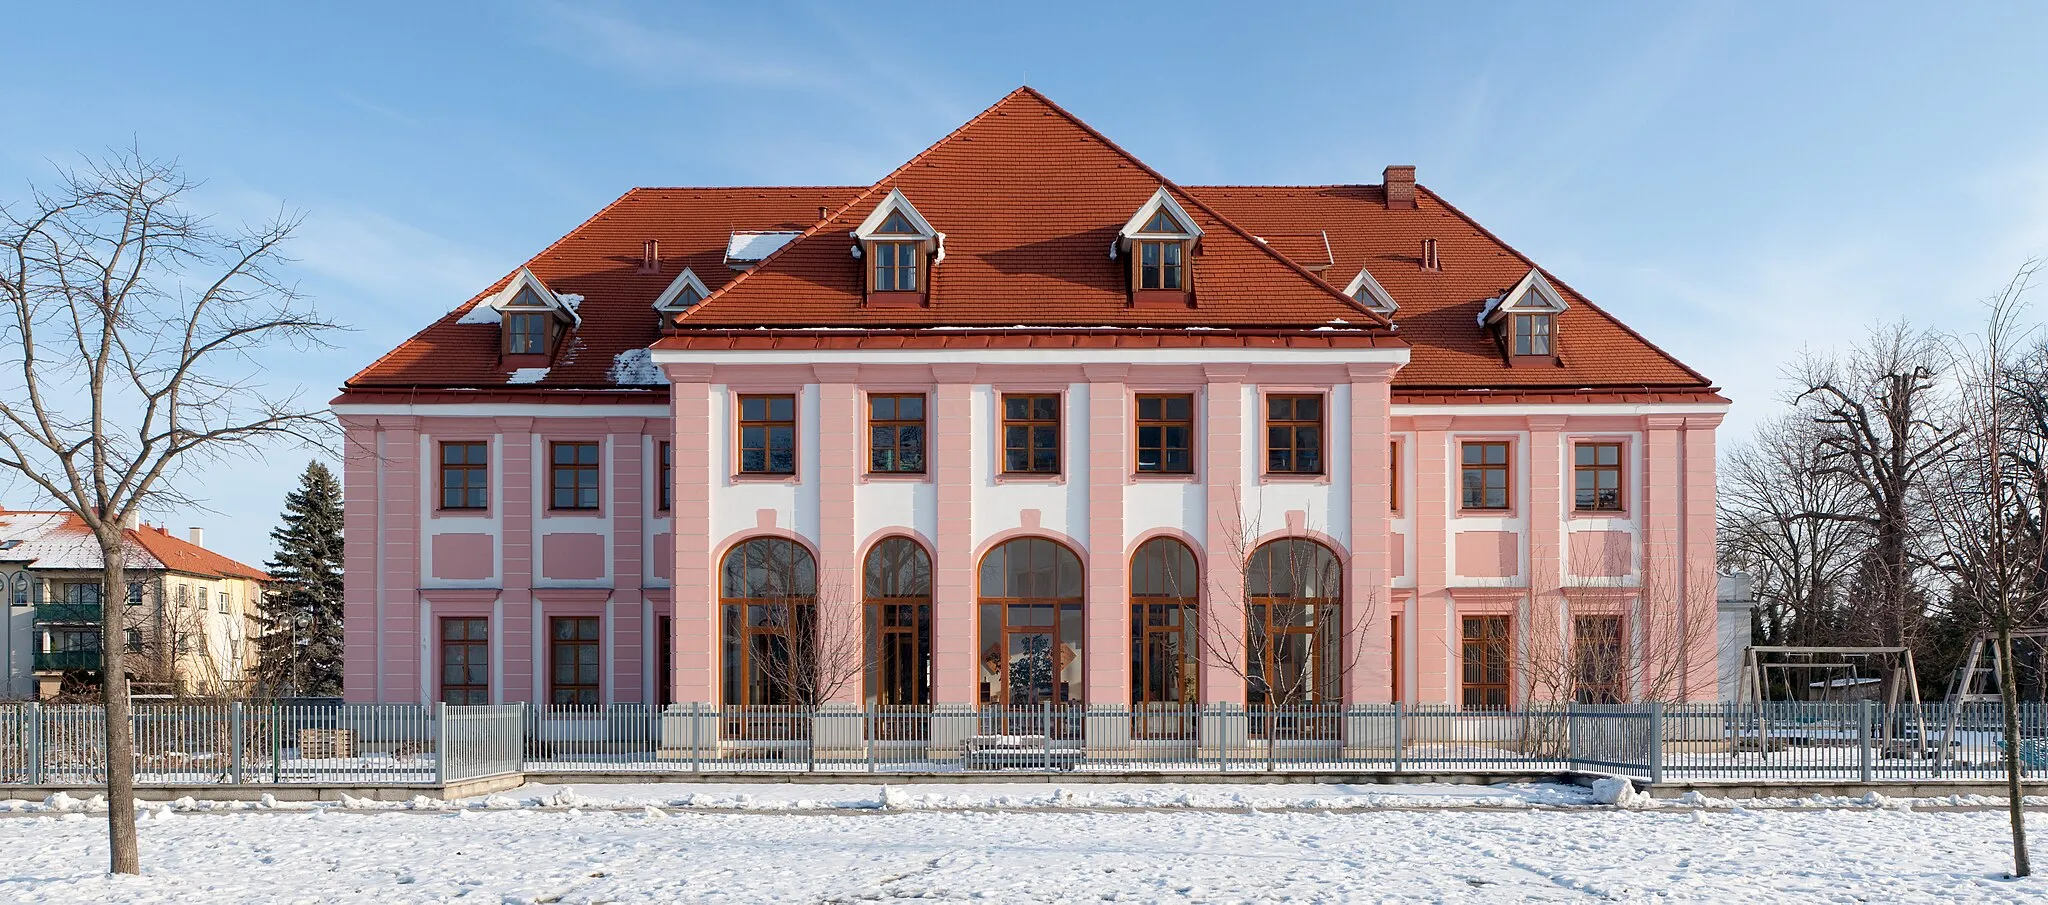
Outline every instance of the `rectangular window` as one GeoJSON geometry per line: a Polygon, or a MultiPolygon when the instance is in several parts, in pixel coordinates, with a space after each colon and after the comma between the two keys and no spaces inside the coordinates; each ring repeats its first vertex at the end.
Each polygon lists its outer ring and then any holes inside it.
{"type": "Polygon", "coordinates": [[[917,292],[920,251],[920,243],[904,242],[879,242],[873,244],[874,256],[874,290],[880,292],[917,292]]]}
{"type": "Polygon", "coordinates": [[[441,632],[441,701],[453,705],[486,705],[489,700],[488,618],[445,617],[440,620],[441,632]]]}
{"type": "Polygon", "coordinates": [[[71,583],[63,585],[61,603],[76,606],[98,606],[102,602],[101,585],[94,583],[71,583]]]}
{"type": "Polygon", "coordinates": [[[1399,512],[1401,504],[1401,466],[1400,447],[1398,442],[1389,442],[1389,509],[1393,512],[1399,512]]]}
{"type": "Polygon", "coordinates": [[[1505,510],[1509,508],[1510,493],[1509,470],[1509,443],[1502,441],[1468,442],[1461,444],[1461,507],[1470,510],[1505,510]]]}
{"type": "Polygon", "coordinates": [[[1574,446],[1574,510],[1579,511],[1623,511],[1623,490],[1622,443],[1581,443],[1574,446]]]}
{"type": "Polygon", "coordinates": [[[1509,704],[1510,670],[1510,618],[1503,615],[1467,616],[1462,618],[1462,706],[1468,710],[1506,710],[1509,704]]]}
{"type": "Polygon", "coordinates": [[[784,395],[743,395],[739,397],[740,474],[758,474],[794,475],[796,469],[795,396],[784,395]]]}
{"type": "Polygon", "coordinates": [[[599,444],[595,442],[551,442],[550,475],[550,508],[558,510],[595,510],[599,508],[600,488],[599,444]]]}
{"type": "Polygon", "coordinates": [[[441,446],[440,476],[441,494],[441,508],[445,510],[482,510],[488,508],[488,444],[483,442],[443,442],[441,446]]]}
{"type": "Polygon", "coordinates": [[[226,613],[230,612],[230,600],[228,591],[220,591],[217,596],[218,604],[218,612],[222,613],[226,613]]]}
{"type": "Polygon", "coordinates": [[[1513,317],[1514,341],[1514,354],[1518,356],[1547,356],[1551,354],[1552,317],[1547,314],[1518,314],[1513,317]]]}
{"type": "Polygon", "coordinates": [[[1622,619],[1619,615],[1581,615],[1573,617],[1574,698],[1580,704],[1618,704],[1624,702],[1623,674],[1622,619]]]}
{"type": "Polygon", "coordinates": [[[659,707],[665,708],[673,702],[673,625],[671,616],[659,616],[658,620],[657,659],[656,702],[659,707]]]}
{"type": "Polygon", "coordinates": [[[926,397],[921,394],[869,394],[870,473],[925,473],[926,417],[926,397]]]}
{"type": "Polygon", "coordinates": [[[1142,473],[1188,474],[1193,472],[1193,396],[1185,394],[1169,395],[1138,395],[1137,400],[1137,470],[1142,473]]]}
{"type": "Polygon", "coordinates": [[[1004,453],[1003,472],[1013,474],[1058,474],[1060,470],[1060,399],[1058,395],[1006,394],[1002,396],[1004,453]]]}
{"type": "Polygon", "coordinates": [[[545,354],[549,315],[540,313],[514,313],[507,316],[507,332],[506,355],[530,355],[545,354]]]}
{"type": "Polygon", "coordinates": [[[672,458],[671,443],[667,441],[659,442],[659,460],[657,484],[658,506],[659,511],[669,511],[672,507],[672,458]]]}
{"type": "Polygon", "coordinates": [[[1323,434],[1323,397],[1319,395],[1271,395],[1266,398],[1267,474],[1321,474],[1323,470],[1322,452],[1323,434]]]}
{"type": "Polygon", "coordinates": [[[550,653],[551,675],[550,703],[560,705],[597,705],[600,701],[599,619],[595,617],[551,617],[550,622],[550,653]]]}
{"type": "Polygon", "coordinates": [[[1139,290],[1183,290],[1182,243],[1178,241],[1142,241],[1138,244],[1139,290]]]}

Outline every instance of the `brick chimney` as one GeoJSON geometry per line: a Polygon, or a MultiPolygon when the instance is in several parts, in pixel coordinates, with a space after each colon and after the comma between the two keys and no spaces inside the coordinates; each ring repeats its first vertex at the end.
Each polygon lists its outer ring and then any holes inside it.
{"type": "Polygon", "coordinates": [[[1412,165],[1389,165],[1383,170],[1383,180],[1386,208],[1390,210],[1404,209],[1411,210],[1416,208],[1416,186],[1415,177],[1416,167],[1412,165]]]}

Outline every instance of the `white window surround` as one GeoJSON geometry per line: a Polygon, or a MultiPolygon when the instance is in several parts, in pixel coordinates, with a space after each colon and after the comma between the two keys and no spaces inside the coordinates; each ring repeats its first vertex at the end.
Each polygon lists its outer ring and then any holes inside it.
{"type": "Polygon", "coordinates": [[[1564,312],[1570,306],[1536,268],[1532,270],[1512,288],[1498,298],[1488,300],[1479,315],[1478,324],[1483,327],[1491,325],[1512,314],[1556,314],[1564,312]]]}
{"type": "Polygon", "coordinates": [[[513,303],[520,297],[522,290],[531,289],[533,297],[541,302],[540,308],[552,312],[555,316],[576,326],[580,326],[580,318],[574,306],[565,302],[561,296],[551,290],[526,268],[522,267],[499,293],[478,304],[500,312],[524,310],[535,310],[536,306],[513,303]]]}
{"type": "Polygon", "coordinates": [[[689,310],[692,305],[680,302],[686,290],[693,291],[700,302],[710,294],[709,290],[690,268],[685,267],[681,274],[658,296],[652,306],[655,310],[665,313],[677,313],[689,310]]]}
{"type": "Polygon", "coordinates": [[[1398,310],[1399,306],[1392,297],[1370,273],[1364,266],[1346,287],[1344,293],[1368,309],[1382,315],[1390,316],[1398,310]]]}
{"type": "Polygon", "coordinates": [[[892,189],[888,194],[850,235],[858,241],[852,252],[857,257],[862,256],[862,245],[874,241],[923,241],[931,252],[929,263],[934,266],[943,262],[945,255],[945,235],[934,228],[899,189],[892,189]],[[878,232],[894,213],[901,213],[916,231],[912,234],[894,233],[883,234],[878,232]]]}
{"type": "Polygon", "coordinates": [[[1113,260],[1136,239],[1157,239],[1191,241],[1199,239],[1203,233],[1193,220],[1162,185],[1153,194],[1121,228],[1117,240],[1110,249],[1110,256],[1113,260]],[[1183,227],[1181,231],[1171,232],[1145,231],[1144,227],[1162,209],[1183,227]]]}

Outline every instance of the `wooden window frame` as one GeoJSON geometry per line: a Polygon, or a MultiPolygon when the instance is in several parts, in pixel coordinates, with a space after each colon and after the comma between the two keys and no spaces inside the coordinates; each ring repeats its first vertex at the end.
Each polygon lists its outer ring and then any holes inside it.
{"type": "Polygon", "coordinates": [[[465,616],[441,616],[439,620],[439,658],[440,702],[458,705],[481,705],[490,703],[489,617],[465,616]],[[465,654],[461,663],[468,678],[468,668],[479,665],[484,668],[482,684],[467,681],[454,683],[448,682],[450,653],[459,649],[465,654]],[[450,625],[461,625],[466,633],[460,638],[450,638],[450,625]],[[451,700],[451,692],[462,692],[460,699],[451,700]],[[479,625],[483,626],[481,635],[471,634],[479,625]],[[480,664],[471,658],[478,653],[483,657],[480,664]]]}
{"type": "Polygon", "coordinates": [[[1197,470],[1196,455],[1200,443],[1195,430],[1197,412],[1195,395],[1191,393],[1138,393],[1133,400],[1133,449],[1134,453],[1133,470],[1138,475],[1194,475],[1197,470]],[[1172,448],[1165,443],[1166,430],[1179,426],[1185,430],[1185,466],[1178,468],[1169,468],[1166,464],[1166,453],[1172,448]],[[1176,400],[1184,400],[1187,404],[1186,418],[1167,417],[1166,406],[1176,400]],[[1161,432],[1158,446],[1150,447],[1144,446],[1143,435],[1146,428],[1156,428],[1161,432]],[[1159,417],[1145,418],[1143,410],[1147,401],[1160,402],[1159,417]],[[1157,466],[1149,468],[1145,467],[1145,453],[1149,447],[1157,454],[1157,466]]]}
{"type": "Polygon", "coordinates": [[[673,505],[673,484],[672,445],[671,441],[657,441],[657,512],[671,512],[673,505]]]}
{"type": "Polygon", "coordinates": [[[1582,704],[1622,704],[1628,702],[1626,619],[1619,613],[1584,613],[1572,615],[1571,670],[1574,703],[1582,704]],[[1595,622],[1612,625],[1612,632],[1588,632],[1588,626],[1595,622]],[[1594,671],[1600,673],[1589,678],[1588,673],[1594,671]]]}
{"type": "Polygon", "coordinates": [[[1461,616],[1459,621],[1460,633],[1460,710],[1505,710],[1512,708],[1514,697],[1513,638],[1513,618],[1504,614],[1474,614],[1461,616]],[[1488,673],[1487,666],[1497,660],[1499,681],[1475,681],[1469,677],[1476,667],[1482,675],[1488,673]],[[1475,635],[1473,629],[1474,624],[1499,627],[1497,631],[1482,629],[1475,635]],[[1497,694],[1498,702],[1487,700],[1497,694]]]}
{"type": "Polygon", "coordinates": [[[501,313],[504,324],[503,350],[506,358],[532,359],[547,358],[552,346],[554,318],[548,311],[522,310],[512,310],[501,313]],[[534,319],[539,325],[537,331],[521,331],[519,324],[530,322],[526,319],[534,319]],[[522,350],[516,346],[522,336],[532,340],[536,348],[522,350]]]}
{"type": "MultiPolygon", "coordinates": [[[[906,535],[892,535],[877,542],[863,559],[862,587],[866,666],[862,680],[864,700],[870,708],[931,706],[934,689],[932,604],[933,560],[931,551],[906,535]],[[888,593],[905,589],[888,587],[876,575],[885,544],[908,544],[922,559],[923,592],[888,593]],[[885,701],[881,698],[896,685],[888,681],[894,669],[922,669],[922,681],[914,682],[909,701],[885,701]],[[906,648],[905,635],[910,653],[909,664],[899,663],[895,653],[906,648]]],[[[902,728],[893,725],[882,728],[892,730],[902,728]]]]}
{"type": "Polygon", "coordinates": [[[1548,360],[1555,356],[1556,323],[1554,312],[1513,312],[1508,319],[1508,350],[1511,358],[1530,360],[1548,360]],[[1533,349],[1538,338],[1542,341],[1543,349],[1539,351],[1533,349]],[[1530,346],[1531,351],[1522,351],[1525,341],[1530,346]],[[1543,330],[1537,331],[1531,328],[1540,323],[1543,330]]]}
{"type": "Polygon", "coordinates": [[[920,238],[898,239],[871,239],[867,251],[870,262],[868,268],[870,292],[879,295],[921,295],[925,290],[925,242],[920,238]],[[885,286],[884,273],[885,269],[896,282],[894,286],[885,286]],[[910,285],[906,287],[901,284],[903,278],[909,279],[910,285]],[[906,254],[910,257],[907,263],[902,258],[906,254]]]}
{"type": "Polygon", "coordinates": [[[1402,481],[1401,459],[1402,445],[1399,440],[1389,440],[1389,513],[1400,514],[1402,501],[1401,489],[1402,481]]]}
{"type": "MultiPolygon", "coordinates": [[[[803,544],[785,538],[754,536],[732,546],[720,557],[717,564],[719,637],[721,660],[717,680],[724,705],[738,707],[802,705],[796,699],[780,702],[751,700],[756,669],[753,659],[755,637],[782,637],[792,656],[802,656],[806,650],[817,657],[816,647],[802,648],[803,642],[789,642],[790,636],[816,630],[818,611],[816,558],[803,544]],[[735,596],[728,580],[733,556],[740,557],[741,575],[749,574],[748,559],[754,550],[784,552],[786,560],[768,562],[762,567],[776,569],[792,592],[781,596],[735,596]],[[772,617],[757,625],[753,618],[755,608],[764,608],[772,617]],[[811,583],[808,594],[795,590],[807,575],[811,583]]],[[[793,695],[799,690],[785,687],[779,693],[793,695]]]]}
{"type": "Polygon", "coordinates": [[[1624,514],[1628,511],[1627,456],[1627,444],[1621,441],[1604,441],[1578,441],[1573,443],[1572,489],[1573,499],[1572,512],[1579,513],[1624,514]],[[1599,479],[1606,474],[1612,474],[1614,498],[1611,505],[1601,505],[1599,479]],[[1589,475],[1594,479],[1593,502],[1589,505],[1581,501],[1579,482],[1582,474],[1589,475]],[[1599,464],[1597,450],[1613,450],[1614,460],[1612,464],[1599,464]],[[1579,462],[1580,450],[1595,451],[1595,462],[1588,464],[1579,462]]]}
{"type": "Polygon", "coordinates": [[[734,440],[735,454],[734,471],[737,476],[747,477],[790,478],[800,473],[800,441],[801,399],[796,393],[745,393],[736,395],[734,406],[735,423],[734,440]],[[757,469],[748,468],[746,431],[751,428],[763,430],[762,467],[757,469]],[[787,469],[774,468],[773,430],[786,427],[790,437],[787,469]],[[748,401],[763,401],[763,418],[749,419],[746,412],[748,401]],[[774,403],[779,400],[789,402],[789,419],[773,418],[774,403]]]}
{"type": "MultiPolygon", "coordinates": [[[[1134,709],[1190,711],[1200,706],[1198,630],[1200,587],[1199,563],[1189,545],[1171,536],[1156,536],[1139,545],[1131,557],[1128,588],[1131,619],[1130,702],[1134,709]],[[1175,672],[1184,693],[1181,700],[1155,700],[1149,678],[1154,635],[1180,635],[1180,661],[1175,672]],[[1192,573],[1176,583],[1165,572],[1171,552],[1158,554],[1161,577],[1168,579],[1162,593],[1142,594],[1137,589],[1150,583],[1139,580],[1141,570],[1156,564],[1141,561],[1156,545],[1173,545],[1182,551],[1192,573]],[[1152,616],[1177,615],[1177,623],[1151,619],[1152,616]]],[[[1172,733],[1170,725],[1157,725],[1141,716],[1132,728],[1135,733],[1154,736],[1184,737],[1186,732],[1172,733]]]]}
{"type": "Polygon", "coordinates": [[[1263,430],[1262,474],[1270,476],[1323,476],[1327,474],[1328,418],[1328,394],[1324,392],[1276,392],[1263,395],[1260,401],[1263,430]],[[1316,432],[1315,454],[1317,467],[1303,470],[1299,465],[1300,455],[1305,447],[1299,443],[1300,429],[1312,426],[1316,432]],[[1273,432],[1276,428],[1288,430],[1289,444],[1286,448],[1291,466],[1286,469],[1274,469],[1273,454],[1277,448],[1273,443],[1273,432]],[[1300,400],[1314,399],[1317,403],[1317,416],[1311,420],[1298,419],[1300,400]],[[1288,400],[1290,409],[1288,419],[1274,419],[1272,405],[1277,400],[1288,400]]]}
{"type": "Polygon", "coordinates": [[[1515,457],[1513,441],[1496,439],[1459,440],[1459,463],[1457,488],[1459,496],[1459,511],[1474,513],[1504,513],[1513,511],[1515,499],[1514,475],[1515,457]],[[1466,451],[1472,447],[1496,447],[1503,448],[1503,463],[1482,462],[1474,464],[1466,461],[1466,451]],[[1502,502],[1499,506],[1485,504],[1486,484],[1484,475],[1498,471],[1502,477],[1502,502]],[[1480,489],[1480,505],[1471,505],[1466,497],[1466,475],[1475,470],[1482,475],[1480,489]]]}
{"type": "Polygon", "coordinates": [[[866,472],[871,475],[924,475],[929,471],[930,432],[929,428],[930,400],[928,394],[920,392],[871,392],[866,397],[868,451],[866,472]],[[901,467],[902,430],[909,427],[919,428],[917,464],[915,468],[901,467]],[[876,444],[877,429],[887,429],[895,442],[889,449],[896,454],[896,467],[877,467],[877,453],[884,449],[876,444]],[[918,399],[920,415],[916,418],[901,417],[902,404],[905,399],[918,399]],[[875,418],[875,400],[890,399],[893,418],[875,418]]]}
{"type": "MultiPolygon", "coordinates": [[[[1318,541],[1296,537],[1268,541],[1254,549],[1247,566],[1245,597],[1247,622],[1246,639],[1248,656],[1257,657],[1260,651],[1267,651],[1267,662],[1247,662],[1247,672],[1258,676],[1260,683],[1271,689],[1275,684],[1277,663],[1271,662],[1271,652],[1279,650],[1273,637],[1306,636],[1310,652],[1310,709],[1342,704],[1344,672],[1341,662],[1345,643],[1343,586],[1347,578],[1344,562],[1335,551],[1318,541]],[[1289,586],[1299,584],[1313,572],[1292,572],[1304,563],[1296,557],[1328,557],[1328,567],[1335,573],[1327,580],[1339,590],[1335,596],[1314,596],[1298,594],[1258,594],[1251,590],[1259,584],[1258,571],[1263,568],[1268,591],[1272,590],[1275,563],[1261,558],[1270,547],[1287,573],[1289,586]],[[1308,616],[1306,622],[1288,619],[1283,609],[1298,609],[1308,616]],[[1282,544],[1302,545],[1296,552],[1279,549],[1282,544]]],[[[1248,686],[1246,701],[1255,707],[1297,707],[1305,705],[1256,701],[1268,694],[1248,686]]],[[[1334,732],[1335,726],[1324,726],[1314,730],[1323,734],[1334,732]]]]}
{"type": "Polygon", "coordinates": [[[1136,293],[1187,293],[1189,282],[1187,243],[1186,239],[1134,239],[1132,243],[1132,286],[1136,293]],[[1151,268],[1157,272],[1159,285],[1147,285],[1145,255],[1151,249],[1158,249],[1159,262],[1151,268]],[[1172,286],[1166,283],[1169,271],[1174,278],[1172,286]],[[1175,260],[1168,264],[1169,256],[1175,260]]]}
{"type": "Polygon", "coordinates": [[[488,441],[460,440],[456,441],[443,441],[439,444],[438,475],[439,511],[456,512],[487,512],[490,508],[490,445],[488,441]],[[469,462],[451,463],[448,455],[452,448],[470,448],[481,447],[483,452],[482,463],[469,462]],[[462,474],[462,484],[455,492],[462,494],[463,505],[450,505],[448,480],[452,471],[462,474]],[[482,493],[482,502],[476,505],[468,505],[471,493],[482,493]]]}
{"type": "Polygon", "coordinates": [[[1057,477],[1063,474],[1064,416],[1064,394],[1046,391],[999,392],[998,397],[1000,433],[998,439],[999,473],[1008,476],[1033,477],[1057,477]],[[1011,469],[1008,438],[1013,427],[1026,429],[1026,469],[1011,469]],[[1053,464],[1049,470],[1035,467],[1036,453],[1041,447],[1035,442],[1037,431],[1049,424],[1053,432],[1052,452],[1053,464]],[[1008,412],[1011,399],[1031,400],[1027,403],[1027,418],[1014,420],[1008,412]],[[1037,401],[1050,398],[1056,407],[1050,421],[1036,417],[1037,401]]]}
{"type": "Polygon", "coordinates": [[[601,617],[580,615],[558,616],[548,617],[548,651],[549,701],[551,705],[593,706],[601,704],[604,673],[601,617]],[[588,649],[596,658],[596,681],[592,683],[561,681],[557,652],[570,647],[588,649]],[[559,637],[558,626],[563,623],[576,623],[578,637],[566,639],[559,637]],[[592,637],[580,638],[581,628],[586,625],[593,627],[592,637]],[[574,700],[562,700],[568,691],[574,700]]]}
{"type": "Polygon", "coordinates": [[[555,440],[548,443],[548,510],[555,512],[600,512],[603,507],[603,447],[601,442],[593,440],[555,440]],[[595,462],[586,464],[579,461],[568,463],[558,462],[558,451],[566,447],[593,448],[595,462]],[[571,505],[560,505],[560,494],[564,490],[557,485],[557,476],[564,471],[574,471],[575,475],[568,491],[572,494],[571,505]],[[584,471],[589,471],[592,502],[586,506],[581,503],[584,487],[583,476],[584,471]]]}
{"type": "MultiPolygon", "coordinates": [[[[984,659],[990,639],[998,645],[999,673],[1002,685],[998,699],[992,697],[978,660],[976,668],[976,699],[981,706],[1008,709],[1018,705],[1014,699],[1017,683],[1010,673],[1011,636],[1035,634],[1048,636],[1052,661],[1052,709],[1085,708],[1087,689],[1086,561],[1063,543],[1043,536],[1014,537],[984,552],[976,568],[977,579],[976,600],[977,609],[976,648],[984,659]],[[1080,584],[1074,596],[1062,596],[1057,585],[1051,594],[1040,596],[995,596],[981,579],[989,557],[997,551],[1030,549],[1010,546],[1021,541],[1038,541],[1050,545],[1056,575],[1063,555],[1072,559],[1080,584]],[[1072,686],[1056,680],[1064,668],[1057,658],[1070,638],[1081,642],[1074,647],[1074,656],[1081,658],[1081,679],[1072,686]],[[1028,607],[1050,607],[1052,620],[1049,624],[1011,621],[1028,607]]],[[[1055,730],[1063,733],[1079,728],[1061,720],[1052,727],[1041,727],[1037,731],[1055,730]]],[[[1016,592],[1017,588],[1007,586],[1007,575],[1004,592],[1016,592]]]]}

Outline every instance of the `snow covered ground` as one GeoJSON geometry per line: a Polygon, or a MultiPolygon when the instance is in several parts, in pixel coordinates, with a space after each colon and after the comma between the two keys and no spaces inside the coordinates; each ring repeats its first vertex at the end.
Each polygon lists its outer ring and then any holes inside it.
{"type": "Polygon", "coordinates": [[[904,898],[998,902],[1501,901],[1665,898],[1690,901],[2038,901],[2048,897],[2048,882],[1999,880],[2008,858],[2000,812],[1924,811],[1877,799],[1858,807],[1758,809],[1731,803],[1624,808],[1596,805],[1586,790],[1557,787],[1017,784],[949,786],[757,785],[532,786],[475,802],[225,809],[198,802],[152,809],[141,824],[145,877],[114,879],[104,876],[104,823],[78,801],[15,805],[0,820],[0,902],[619,902],[849,902],[904,898]]]}

